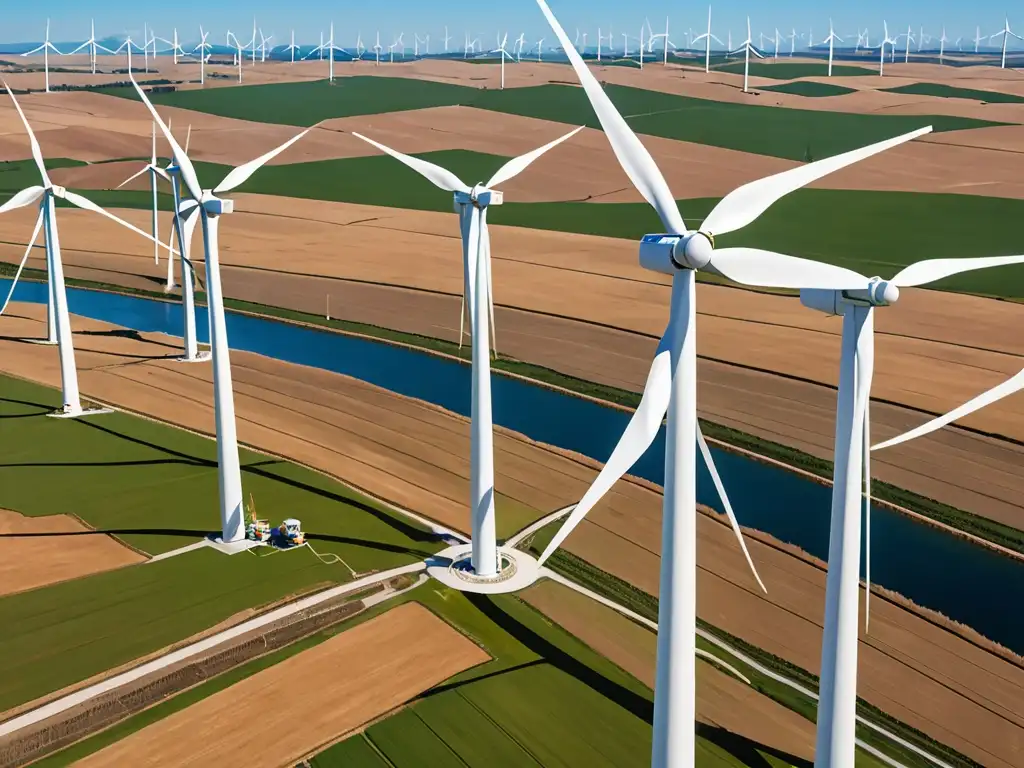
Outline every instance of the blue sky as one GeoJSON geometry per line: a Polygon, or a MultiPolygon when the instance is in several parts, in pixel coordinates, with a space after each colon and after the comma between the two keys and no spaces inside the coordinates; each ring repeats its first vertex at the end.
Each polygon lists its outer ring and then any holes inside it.
{"type": "MultiPolygon", "coordinates": [[[[514,37],[524,31],[531,42],[542,36],[551,42],[551,34],[533,0],[513,0],[473,4],[456,4],[434,0],[377,0],[356,5],[335,0],[300,0],[291,3],[278,0],[178,0],[174,2],[143,0],[51,0],[44,4],[6,0],[0,43],[41,41],[48,12],[54,41],[83,40],[88,37],[90,17],[95,17],[98,37],[140,35],[144,22],[154,26],[158,34],[167,38],[175,25],[185,40],[197,39],[199,23],[211,32],[212,40],[222,40],[226,29],[251,30],[253,13],[265,34],[275,34],[274,43],[286,42],[293,27],[298,42],[315,43],[333,18],[339,45],[351,45],[360,30],[365,41],[379,29],[383,43],[403,31],[411,47],[412,33],[431,34],[433,52],[447,25],[456,45],[468,30],[488,44],[499,29],[514,37]]],[[[944,23],[949,37],[973,38],[976,24],[985,36],[1001,29],[1004,9],[990,0],[969,3],[949,0],[907,0],[897,3],[873,0],[830,5],[807,0],[745,1],[723,0],[713,4],[713,29],[722,39],[730,27],[735,41],[750,13],[755,39],[759,31],[796,29],[805,35],[813,27],[815,42],[826,34],[830,13],[840,36],[868,26],[873,41],[886,18],[891,31],[905,29],[908,23],[937,37],[944,23]]],[[[608,0],[548,0],[571,36],[579,26],[589,32],[588,44],[596,44],[597,28],[611,26],[619,42],[624,28],[636,35],[646,15],[657,30],[669,15],[671,38],[679,44],[687,27],[704,28],[708,5],[701,3],[655,0],[636,3],[608,0]]],[[[1010,17],[1011,27],[1024,33],[1024,8],[1017,19],[1010,17]]]]}

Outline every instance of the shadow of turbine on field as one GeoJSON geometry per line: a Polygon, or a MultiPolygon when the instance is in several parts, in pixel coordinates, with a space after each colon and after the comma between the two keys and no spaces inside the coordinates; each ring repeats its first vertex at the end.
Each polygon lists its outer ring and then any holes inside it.
{"type": "Polygon", "coordinates": [[[497,625],[547,662],[648,723],[653,723],[653,701],[605,677],[521,623],[499,608],[492,599],[484,595],[467,593],[468,600],[497,625]]]}
{"type": "Polygon", "coordinates": [[[776,748],[765,745],[721,727],[697,722],[697,734],[727,752],[749,768],[774,768],[775,764],[768,760],[765,753],[795,768],[813,768],[813,762],[776,748]]]}
{"type": "Polygon", "coordinates": [[[450,683],[439,685],[423,693],[416,700],[423,700],[449,691],[456,690],[466,685],[501,676],[524,669],[548,663],[546,659],[537,659],[517,665],[497,670],[470,678],[450,683]]]}
{"type": "Polygon", "coordinates": [[[0,533],[0,539],[31,538],[81,536],[106,535],[116,536],[121,535],[157,535],[198,539],[204,539],[212,534],[208,531],[181,529],[155,528],[126,528],[122,529],[91,529],[68,531],[44,531],[17,533],[0,533]]]}

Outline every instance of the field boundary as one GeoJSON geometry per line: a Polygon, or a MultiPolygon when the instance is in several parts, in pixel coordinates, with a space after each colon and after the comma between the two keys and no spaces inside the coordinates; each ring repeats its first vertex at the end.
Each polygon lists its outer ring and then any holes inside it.
{"type": "MultiPolygon", "coordinates": [[[[259,628],[236,639],[224,648],[214,649],[200,658],[166,670],[160,670],[127,686],[115,689],[12,736],[0,745],[0,766],[6,768],[30,762],[82,739],[144,710],[166,698],[176,695],[242,664],[277,650],[358,614],[366,607],[361,599],[351,601],[346,594],[340,602],[334,601],[326,606],[317,606],[275,622],[267,628],[259,628]]],[[[371,588],[374,593],[385,589],[382,583],[371,588]]]]}

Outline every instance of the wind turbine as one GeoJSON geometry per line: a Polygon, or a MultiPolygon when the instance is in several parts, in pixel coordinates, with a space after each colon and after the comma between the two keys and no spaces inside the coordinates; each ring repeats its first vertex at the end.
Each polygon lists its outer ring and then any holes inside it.
{"type": "Polygon", "coordinates": [[[236,61],[237,59],[238,77],[238,81],[240,85],[243,81],[243,45],[236,35],[229,31],[227,34],[230,38],[234,40],[237,50],[236,61]]]}
{"type": "Polygon", "coordinates": [[[740,50],[744,51],[745,57],[743,88],[744,93],[749,93],[749,72],[750,54],[752,53],[758,58],[764,59],[764,55],[756,48],[752,44],[752,39],[749,15],[747,18],[747,34],[746,39],[742,42],[740,48],[733,52],[737,54],[740,50]]]}
{"type": "Polygon", "coordinates": [[[879,75],[884,76],[884,65],[885,47],[888,43],[894,52],[897,41],[889,36],[887,26],[887,22],[883,21],[884,36],[879,47],[880,53],[880,64],[879,75]]]}
{"type": "Polygon", "coordinates": [[[692,42],[695,43],[703,39],[706,43],[705,48],[705,73],[709,73],[710,69],[710,50],[711,40],[714,39],[721,45],[722,41],[712,34],[711,27],[711,7],[709,4],[707,28],[706,32],[696,37],[692,42]]]}
{"type": "Polygon", "coordinates": [[[143,47],[139,46],[133,42],[129,34],[121,45],[115,52],[115,55],[120,53],[122,50],[126,51],[127,61],[127,68],[130,74],[132,70],[132,64],[131,57],[133,45],[140,50],[144,50],[143,47]]]}
{"type": "Polygon", "coordinates": [[[974,39],[974,53],[977,54],[979,53],[979,47],[980,43],[983,38],[980,34],[980,27],[976,27],[976,35],[974,39]]]}
{"type": "Polygon", "coordinates": [[[449,27],[445,26],[444,42],[445,52],[447,54],[449,50],[449,43],[452,38],[449,34],[448,28],[449,27]]]}
{"type": "MultiPolygon", "coordinates": [[[[487,225],[487,211],[490,206],[503,204],[503,195],[495,187],[515,177],[546,152],[580,132],[581,127],[541,147],[506,163],[486,184],[467,185],[447,170],[419,158],[405,155],[357,133],[352,134],[403,163],[440,188],[453,194],[459,217],[463,248],[464,280],[464,306],[468,302],[472,348],[471,475],[472,567],[477,576],[485,578],[498,576],[499,571],[494,502],[493,429],[491,403],[489,341],[493,332],[493,299],[489,231],[487,225]]],[[[570,56],[579,56],[574,47],[570,56]]]]}
{"type": "MultiPolygon", "coordinates": [[[[521,33],[519,37],[516,39],[514,47],[516,60],[517,63],[521,63],[521,56],[523,48],[525,44],[525,33],[521,33]]],[[[600,48],[600,42],[599,45],[600,48]]]]}
{"type": "Polygon", "coordinates": [[[22,54],[23,58],[43,51],[44,61],[45,87],[45,93],[50,93],[49,67],[48,65],[49,59],[49,51],[52,51],[58,55],[65,55],[55,47],[50,41],[50,20],[47,18],[45,39],[43,44],[32,50],[22,54]]]}
{"type": "Polygon", "coordinates": [[[201,41],[193,50],[194,54],[197,50],[200,52],[201,74],[201,85],[205,85],[205,66],[209,55],[207,50],[212,50],[212,45],[207,42],[208,33],[204,31],[202,25],[200,25],[201,41]]]}
{"type": "Polygon", "coordinates": [[[333,21],[331,21],[330,26],[329,38],[327,42],[329,63],[329,82],[333,83],[334,79],[334,53],[335,47],[333,21]]]}
{"type": "Polygon", "coordinates": [[[1024,38],[1011,31],[1009,26],[1008,17],[1004,17],[1004,28],[998,32],[989,37],[990,40],[1001,35],[1002,35],[1001,68],[1005,68],[1007,45],[1009,37],[1014,37],[1021,40],[1024,40],[1024,38]]]}
{"type": "Polygon", "coordinates": [[[654,34],[647,20],[648,34],[648,52],[653,53],[653,46],[658,39],[664,40],[663,55],[663,64],[667,66],[668,60],[668,53],[670,44],[669,35],[669,17],[666,17],[665,33],[654,34]]]}
{"type": "Polygon", "coordinates": [[[219,492],[222,538],[226,544],[244,539],[245,525],[228,341],[224,310],[219,258],[219,232],[220,216],[235,212],[233,199],[219,197],[243,184],[260,168],[304,136],[311,129],[306,129],[277,148],[229,172],[215,188],[206,190],[201,187],[193,165],[132,76],[132,84],[169,144],[182,181],[192,197],[179,207],[179,217],[200,216],[204,235],[207,281],[207,294],[214,379],[215,414],[218,454],[219,492]]]}
{"type": "Polygon", "coordinates": [[[157,165],[156,142],[156,126],[155,123],[152,127],[152,142],[151,159],[143,168],[118,185],[118,190],[144,174],[149,174],[152,196],[152,238],[154,242],[154,263],[159,264],[160,245],[158,223],[158,177],[170,182],[170,176],[161,168],[157,165]]]}
{"type": "Polygon", "coordinates": [[[380,60],[380,56],[383,49],[380,43],[379,29],[376,34],[376,42],[374,48],[375,53],[376,57],[376,65],[379,66],[380,60]]]}
{"type": "MultiPolygon", "coordinates": [[[[841,291],[801,290],[801,303],[826,314],[843,316],[842,352],[838,392],[830,540],[826,587],[826,601],[817,723],[816,760],[823,766],[854,766],[855,752],[861,516],[862,480],[868,489],[866,509],[870,510],[870,394],[874,365],[874,310],[897,302],[902,288],[926,285],[953,275],[984,268],[1024,263],[1024,256],[925,260],[906,267],[890,280],[862,277],[861,286],[841,291]]],[[[876,449],[904,442],[938,427],[926,426],[881,444],[876,449]]],[[[870,585],[870,570],[865,571],[870,585]]]]}
{"type": "MultiPolygon", "coordinates": [[[[41,177],[42,185],[32,186],[17,193],[0,208],[1,213],[31,205],[41,200],[37,220],[26,258],[41,228],[45,233],[49,289],[54,307],[53,314],[61,373],[63,407],[60,416],[74,418],[88,413],[81,404],[65,282],[61,257],[56,216],[57,200],[62,200],[79,208],[100,214],[151,240],[150,235],[102,208],[83,196],[52,183],[46,169],[39,144],[19,104],[9,86],[4,82],[4,86],[14,105],[28,134],[33,159],[41,177]]],[[[24,258],[11,287],[12,293],[25,262],[24,258]]]]}
{"type": "Polygon", "coordinates": [[[656,352],[640,404],[603,470],[539,559],[543,562],[594,504],[646,451],[661,429],[662,417],[667,411],[663,532],[652,753],[652,764],[658,767],[692,765],[695,756],[696,502],[696,444],[709,456],[696,419],[695,270],[708,268],[734,282],[752,286],[841,290],[862,285],[868,281],[850,270],[754,248],[715,248],[713,237],[746,227],[781,197],[835,171],[920,135],[922,130],[802,166],[747,184],[721,199],[697,231],[688,231],[669,187],[652,158],[575,51],[569,51],[568,39],[544,0],[536,1],[564,47],[623,170],[660,216],[668,234],[645,235],[640,245],[641,265],[672,277],[670,320],[656,352]]]}
{"type": "Polygon", "coordinates": [[[503,91],[505,83],[505,60],[506,56],[510,57],[505,47],[507,42],[507,33],[505,33],[504,37],[497,48],[491,51],[491,53],[501,53],[500,88],[503,91]]]}
{"type": "Polygon", "coordinates": [[[939,39],[940,45],[939,58],[940,66],[943,62],[944,54],[944,46],[946,42],[948,42],[944,25],[943,26],[941,35],[939,39]]]}
{"type": "MultiPolygon", "coordinates": [[[[184,362],[203,362],[211,358],[211,353],[198,351],[194,294],[194,270],[190,255],[194,230],[199,217],[189,214],[189,209],[182,210],[180,167],[176,159],[173,155],[166,169],[171,181],[174,206],[172,236],[177,235],[182,263],[182,292],[184,356],[178,360],[184,362]]],[[[169,258],[167,290],[173,289],[173,258],[169,258]]],[[[189,127],[183,152],[187,155],[191,133],[191,125],[189,127]]]]}
{"type": "Polygon", "coordinates": [[[394,63],[394,54],[395,48],[401,44],[403,45],[403,58],[404,56],[404,32],[402,32],[394,41],[389,47],[389,53],[390,59],[389,63],[394,63]]]}
{"type": "Polygon", "coordinates": [[[791,42],[791,46],[790,57],[794,56],[795,50],[795,41],[799,35],[794,28],[789,36],[788,36],[791,42]]]}
{"type": "MultiPolygon", "coordinates": [[[[829,46],[828,73],[828,77],[832,77],[833,59],[834,43],[836,40],[843,42],[842,38],[835,34],[831,17],[829,23],[829,34],[825,41],[829,46]]],[[[860,40],[858,36],[858,45],[860,40]]]]}
{"type": "Polygon", "coordinates": [[[542,60],[542,45],[545,38],[541,38],[536,44],[537,56],[537,60],[539,64],[542,60]]]}
{"type": "MultiPolygon", "coordinates": [[[[260,46],[261,64],[265,63],[267,51],[267,44],[273,39],[273,35],[266,36],[262,33],[262,29],[259,30],[260,42],[260,46]]],[[[271,51],[274,49],[271,45],[271,51]]]]}
{"type": "MultiPolygon", "coordinates": [[[[156,44],[155,37],[153,37],[153,31],[148,27],[148,23],[144,23],[144,30],[142,51],[144,55],[144,70],[147,75],[149,72],[149,47],[152,42],[153,47],[154,57],[156,56],[156,44]]],[[[129,56],[130,54],[130,45],[129,47],[129,56]]],[[[129,64],[129,71],[130,69],[130,62],[129,64]]]]}
{"type": "Polygon", "coordinates": [[[910,45],[914,40],[911,28],[909,24],[905,35],[906,39],[905,52],[905,63],[909,63],[909,51],[910,45]]]}
{"type": "Polygon", "coordinates": [[[89,40],[84,43],[76,49],[71,51],[70,55],[74,55],[83,49],[88,47],[90,58],[91,74],[96,75],[97,57],[97,50],[101,49],[113,55],[114,51],[98,44],[95,37],[95,30],[94,21],[91,21],[91,34],[89,40]]]}
{"type": "Polygon", "coordinates": [[[295,44],[295,40],[294,29],[291,29],[290,45],[285,49],[290,53],[291,63],[294,64],[295,62],[295,54],[297,50],[300,50],[300,47],[295,44]]]}

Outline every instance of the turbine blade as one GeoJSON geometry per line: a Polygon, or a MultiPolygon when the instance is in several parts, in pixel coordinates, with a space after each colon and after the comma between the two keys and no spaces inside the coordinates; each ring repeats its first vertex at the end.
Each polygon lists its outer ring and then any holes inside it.
{"type": "Polygon", "coordinates": [[[934,432],[941,428],[975,412],[1012,394],[1024,389],[1024,369],[1006,381],[981,394],[955,409],[897,437],[873,446],[872,450],[880,450],[898,445],[934,432]]]}
{"type": "Polygon", "coordinates": [[[153,119],[160,128],[171,149],[179,167],[182,179],[186,187],[195,200],[202,200],[203,192],[193,165],[187,155],[177,143],[167,126],[160,117],[143,90],[129,73],[131,81],[142,101],[151,113],[153,119]]]}
{"type": "Polygon", "coordinates": [[[930,132],[932,127],[928,126],[900,136],[804,165],[743,185],[727,195],[718,203],[701,225],[701,230],[717,235],[734,231],[751,223],[773,204],[786,195],[840,169],[930,132]]]}
{"type": "Polygon", "coordinates": [[[581,126],[539,148],[511,160],[501,167],[487,183],[487,187],[494,187],[515,177],[541,156],[551,149],[572,137],[586,126],[581,126]]]}
{"type": "Polygon", "coordinates": [[[39,144],[22,110],[9,85],[4,80],[3,84],[15,107],[25,127],[29,137],[32,155],[43,180],[44,186],[49,187],[51,183],[46,170],[39,144]]]}
{"type": "MultiPolygon", "coordinates": [[[[668,329],[660,342],[648,375],[641,401],[605,465],[576,507],[548,545],[539,559],[542,565],[598,502],[650,447],[661,428],[662,421],[668,409],[671,391],[671,356],[668,329]]],[[[567,50],[571,45],[565,40],[567,50]]]]}
{"type": "Polygon", "coordinates": [[[232,170],[224,178],[213,190],[214,194],[226,193],[240,186],[265,164],[286,150],[307,134],[312,129],[306,129],[273,150],[247,163],[232,170]]]}
{"type": "Polygon", "coordinates": [[[911,287],[931,283],[950,276],[970,271],[1000,266],[1024,263],[1024,255],[970,258],[936,259],[920,261],[905,268],[890,281],[900,287],[911,287]]]}
{"type": "Polygon", "coordinates": [[[469,193],[472,189],[464,183],[448,170],[427,161],[401,153],[353,131],[354,136],[376,147],[414,170],[438,187],[446,191],[469,193]]]}
{"type": "Polygon", "coordinates": [[[35,225],[32,236],[17,270],[13,280],[8,294],[2,307],[0,307],[0,315],[3,315],[12,297],[21,274],[41,229],[43,223],[44,211],[41,206],[35,225]]]}
{"type": "Polygon", "coordinates": [[[159,176],[170,183],[170,177],[168,173],[163,169],[154,165],[153,171],[159,176]]]}
{"type": "Polygon", "coordinates": [[[856,378],[857,398],[855,417],[861,419],[864,441],[862,446],[865,507],[865,580],[867,588],[865,595],[865,632],[869,625],[870,581],[870,557],[871,553],[870,530],[871,509],[870,438],[870,394],[873,378],[875,349],[874,348],[874,312],[870,307],[856,345],[856,378]]]}
{"type": "Polygon", "coordinates": [[[150,166],[146,166],[118,185],[117,189],[121,188],[138,178],[150,170],[150,166]]]}
{"type": "Polygon", "coordinates": [[[4,204],[0,208],[0,214],[27,206],[37,201],[44,194],[44,188],[41,186],[33,186],[20,191],[4,204]]]}
{"type": "MultiPolygon", "coordinates": [[[[168,248],[159,239],[153,237],[151,234],[144,231],[104,209],[83,196],[65,189],[64,197],[68,202],[80,208],[97,213],[141,235],[151,242],[153,242],[164,248],[168,248]]],[[[171,254],[177,253],[173,248],[169,248],[171,254]]]]}
{"type": "Polygon", "coordinates": [[[700,450],[713,481],[717,492],[747,563],[755,579],[762,590],[767,594],[767,590],[755,567],[744,540],[741,529],[730,502],[723,483],[719,474],[709,447],[698,424],[697,431],[697,439],[700,450]]]}
{"type": "Polygon", "coordinates": [[[676,234],[685,234],[687,230],[675,200],[663,176],[649,153],[619,113],[580,56],[544,0],[536,1],[558,39],[584,89],[620,164],[633,184],[641,194],[657,211],[667,231],[676,234]]]}
{"type": "Polygon", "coordinates": [[[761,249],[742,247],[713,249],[710,267],[731,281],[751,286],[798,289],[852,290],[869,286],[867,278],[851,270],[829,264],[781,254],[761,249]]]}

